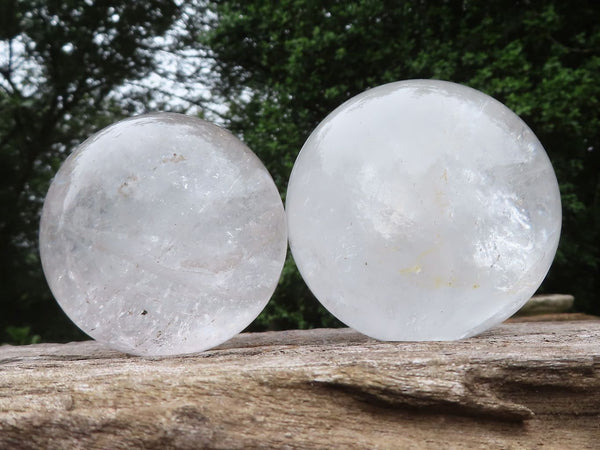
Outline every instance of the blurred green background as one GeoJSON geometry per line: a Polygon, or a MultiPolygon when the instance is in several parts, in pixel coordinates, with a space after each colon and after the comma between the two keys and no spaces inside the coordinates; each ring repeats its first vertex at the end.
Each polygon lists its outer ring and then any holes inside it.
{"type": "MultiPolygon", "coordinates": [[[[174,111],[198,115],[228,128],[247,143],[266,164],[282,194],[298,151],[314,127],[339,104],[370,87],[392,81],[414,78],[436,78],[466,84],[499,99],[523,118],[542,141],[555,168],[561,189],[564,219],[562,237],[556,260],[540,291],[574,294],[577,311],[600,314],[599,286],[600,235],[600,2],[596,1],[313,1],[309,0],[265,1],[81,1],[1,0],[0,13],[0,342],[18,344],[86,338],[59,309],[44,280],[37,249],[37,231],[41,206],[51,178],[70,151],[92,133],[121,118],[154,110],[174,111]]],[[[307,289],[289,256],[277,291],[266,309],[249,328],[255,330],[335,326],[339,323],[321,307],[307,289]]]]}

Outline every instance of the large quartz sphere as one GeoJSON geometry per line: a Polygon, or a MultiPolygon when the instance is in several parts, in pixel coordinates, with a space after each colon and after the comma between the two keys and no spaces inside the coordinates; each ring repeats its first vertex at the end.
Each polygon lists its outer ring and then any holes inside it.
{"type": "Polygon", "coordinates": [[[544,149],[527,125],[504,105],[477,90],[445,81],[411,80],[382,85],[354,97],[332,112],[312,133],[299,154],[289,182],[286,202],[291,250],[304,280],[321,303],[340,320],[364,334],[383,340],[453,340],[475,335],[503,321],[517,311],[534,293],[546,275],[556,251],[561,227],[561,207],[557,180],[544,149]]]}
{"type": "Polygon", "coordinates": [[[197,118],[176,114],[161,113],[139,116],[113,124],[89,138],[70,155],[55,176],[45,200],[40,227],[40,249],[44,272],[55,298],[72,321],[93,338],[121,351],[142,355],[168,355],[198,352],[222,343],[242,330],[261,312],[275,289],[285,258],[287,239],[284,210],[278,191],[265,167],[245,145],[227,131],[197,118]]]}

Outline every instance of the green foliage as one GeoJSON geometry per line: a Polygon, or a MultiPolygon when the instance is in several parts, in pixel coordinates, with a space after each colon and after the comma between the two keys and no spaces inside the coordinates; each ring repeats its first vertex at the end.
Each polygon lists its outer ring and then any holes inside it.
{"type": "Polygon", "coordinates": [[[17,345],[24,345],[35,344],[41,342],[41,337],[38,335],[31,335],[31,329],[29,326],[17,327],[13,326],[9,326],[5,329],[5,333],[8,337],[10,343],[17,345]]]}
{"type": "Polygon", "coordinates": [[[338,327],[343,325],[336,318],[329,314],[319,302],[315,301],[310,291],[302,279],[290,255],[288,255],[283,271],[281,280],[273,297],[276,301],[270,301],[264,310],[254,322],[248,327],[246,331],[257,331],[291,329],[304,329],[318,327],[338,327]]]}
{"type": "MultiPolygon", "coordinates": [[[[193,55],[206,55],[214,62],[212,73],[199,66],[195,72],[185,74],[190,83],[212,83],[213,102],[229,107],[224,122],[235,133],[242,137],[266,164],[282,194],[299,149],[315,126],[339,104],[368,88],[388,82],[412,78],[441,78],[469,85],[498,98],[523,117],[544,144],[556,170],[562,193],[564,218],[562,238],[557,258],[541,290],[574,293],[578,310],[600,313],[599,287],[600,241],[600,5],[597,1],[570,1],[546,0],[538,2],[491,1],[487,2],[443,0],[394,2],[387,0],[338,1],[334,0],[232,1],[182,0],[150,0],[144,3],[121,0],[74,1],[8,0],[0,2],[0,286],[0,342],[31,342],[36,339],[61,341],[83,337],[54,303],[43,277],[37,252],[37,231],[40,209],[50,178],[71,149],[94,131],[134,111],[131,98],[114,94],[119,87],[157,72],[155,52],[169,50],[155,39],[179,27],[178,40],[192,45],[193,55]]],[[[312,297],[289,256],[273,300],[249,329],[306,328],[339,324],[312,297]]],[[[154,96],[141,85],[140,102],[151,103],[154,96]]]]}
{"type": "MultiPolygon", "coordinates": [[[[266,163],[282,193],[296,156],[311,131],[328,113],[350,97],[370,87],[397,80],[415,78],[439,78],[466,84],[495,97],[521,115],[542,141],[554,165],[561,187],[564,215],[562,239],[555,263],[541,290],[575,293],[578,310],[600,313],[598,268],[600,263],[600,107],[600,3],[591,1],[489,2],[364,0],[355,2],[300,0],[279,2],[228,0],[210,4],[213,20],[203,42],[215,60],[214,68],[221,76],[213,90],[231,108],[227,123],[266,163]]],[[[257,326],[269,327],[281,320],[285,326],[319,326],[331,317],[318,308],[289,259],[279,287],[266,312],[258,319],[257,326]]]]}

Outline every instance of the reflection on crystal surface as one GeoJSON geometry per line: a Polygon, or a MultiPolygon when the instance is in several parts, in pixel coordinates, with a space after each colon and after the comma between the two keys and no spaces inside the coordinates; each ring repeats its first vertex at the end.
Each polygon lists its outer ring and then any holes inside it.
{"type": "Polygon", "coordinates": [[[351,99],[328,116],[309,137],[296,162],[288,185],[287,208],[291,251],[303,277],[317,298],[343,322],[370,336],[386,340],[448,340],[474,335],[508,318],[533,294],[547,273],[557,248],[561,223],[560,197],[554,172],[542,145],[523,121],[501,103],[476,90],[448,82],[428,80],[412,80],[380,86],[351,99]]]}
{"type": "Polygon", "coordinates": [[[275,185],[263,165],[247,147],[227,131],[199,119],[176,114],[142,115],[114,124],[88,139],[65,161],[51,185],[44,206],[40,230],[40,248],[45,275],[59,304],[81,329],[96,339],[122,351],[144,355],[163,355],[196,352],[220,344],[246,327],[263,309],[276,287],[285,257],[287,236],[283,206],[275,185]]]}

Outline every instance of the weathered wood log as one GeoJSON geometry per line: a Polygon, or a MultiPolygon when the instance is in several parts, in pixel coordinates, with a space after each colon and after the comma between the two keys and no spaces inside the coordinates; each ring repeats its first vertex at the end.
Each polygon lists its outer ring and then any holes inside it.
{"type": "Polygon", "coordinates": [[[564,294],[544,294],[540,295],[536,295],[530,298],[527,303],[516,312],[514,316],[531,316],[543,314],[554,314],[567,312],[573,308],[574,298],[572,295],[564,294]]]}
{"type": "Polygon", "coordinates": [[[0,347],[0,448],[318,448],[537,448],[600,448],[600,320],[561,322],[507,323],[475,338],[455,342],[405,343],[377,342],[348,329],[274,332],[239,335],[221,347],[192,356],[165,358],[139,358],[118,353],[93,342],[0,347]]]}

